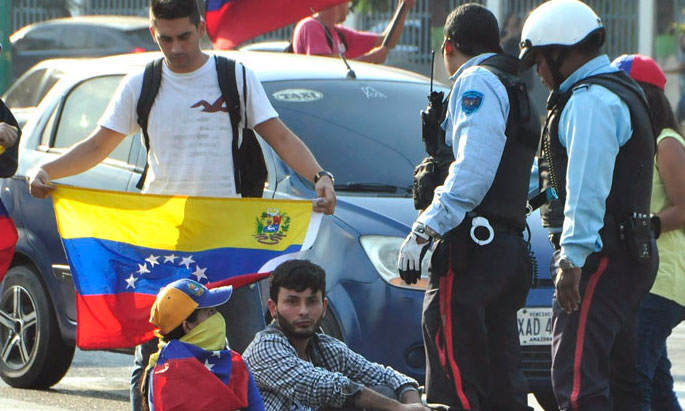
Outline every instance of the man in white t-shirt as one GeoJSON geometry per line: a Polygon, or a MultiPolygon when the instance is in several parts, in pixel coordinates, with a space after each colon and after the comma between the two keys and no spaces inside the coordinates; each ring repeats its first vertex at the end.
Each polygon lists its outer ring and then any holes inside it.
{"type": "MultiPolygon", "coordinates": [[[[147,131],[149,136],[148,171],[142,193],[223,197],[237,197],[232,164],[232,127],[219,87],[214,58],[200,50],[200,39],[205,35],[206,27],[197,7],[196,0],[150,0],[150,32],[164,55],[161,85],[149,114],[147,131]]],[[[90,135],[53,161],[37,166],[29,172],[29,186],[32,196],[46,198],[54,188],[50,181],[86,171],[104,160],[125,137],[138,131],[136,107],[142,84],[143,70],[125,77],[96,128],[90,135]]],[[[331,174],[323,170],[305,144],[283,124],[268,100],[261,84],[251,70],[237,63],[236,68],[237,90],[242,94],[244,69],[248,90],[247,107],[242,107],[244,99],[240,94],[241,112],[247,114],[248,123],[239,126],[254,129],[295,172],[315,183],[315,190],[319,199],[313,206],[314,211],[333,214],[336,200],[331,174]]],[[[132,384],[137,382],[141,365],[147,363],[145,346],[138,346],[132,384]]],[[[132,390],[132,404],[135,411],[139,406],[137,393],[132,390]]]]}

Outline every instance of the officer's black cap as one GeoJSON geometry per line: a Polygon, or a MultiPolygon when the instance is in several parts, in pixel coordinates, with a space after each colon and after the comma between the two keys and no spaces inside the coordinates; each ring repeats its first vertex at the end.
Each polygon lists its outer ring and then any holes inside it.
{"type": "Polygon", "coordinates": [[[444,34],[459,50],[468,55],[475,55],[487,52],[502,52],[500,45],[500,30],[496,19],[493,13],[488,9],[476,3],[468,3],[455,8],[447,18],[444,29],[444,34]]]}

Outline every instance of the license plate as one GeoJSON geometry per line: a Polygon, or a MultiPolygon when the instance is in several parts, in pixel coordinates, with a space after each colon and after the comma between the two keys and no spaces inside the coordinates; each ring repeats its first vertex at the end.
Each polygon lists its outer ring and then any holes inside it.
{"type": "Polygon", "coordinates": [[[519,337],[521,346],[539,345],[550,345],[552,340],[552,307],[538,308],[526,308],[519,309],[517,314],[519,337]]]}

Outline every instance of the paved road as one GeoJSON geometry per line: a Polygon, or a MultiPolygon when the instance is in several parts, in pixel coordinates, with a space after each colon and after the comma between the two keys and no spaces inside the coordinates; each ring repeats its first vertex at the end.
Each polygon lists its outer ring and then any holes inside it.
{"type": "MultiPolygon", "coordinates": [[[[46,391],[13,389],[0,380],[0,411],[13,410],[58,411],[71,410],[99,410],[124,411],[129,409],[128,400],[129,379],[133,357],[131,355],[101,352],[92,352],[77,350],[71,367],[65,378],[51,389],[46,391]]],[[[673,372],[676,383],[676,391],[681,399],[681,405],[685,406],[685,325],[680,325],[669,340],[669,355],[673,362],[673,372]]],[[[542,410],[531,396],[530,403],[537,411],[542,410]]]]}

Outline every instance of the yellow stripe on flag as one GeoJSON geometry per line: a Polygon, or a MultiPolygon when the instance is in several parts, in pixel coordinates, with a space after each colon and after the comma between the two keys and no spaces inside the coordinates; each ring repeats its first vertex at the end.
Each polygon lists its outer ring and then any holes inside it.
{"type": "Polygon", "coordinates": [[[260,249],[281,251],[293,244],[302,244],[307,234],[312,213],[311,202],[304,200],[242,199],[169,196],[129,193],[59,186],[52,194],[59,231],[63,239],[84,238],[97,238],[151,248],[192,252],[203,250],[227,247],[260,249]],[[265,231],[265,227],[275,228],[279,220],[278,231],[265,231]]]}

